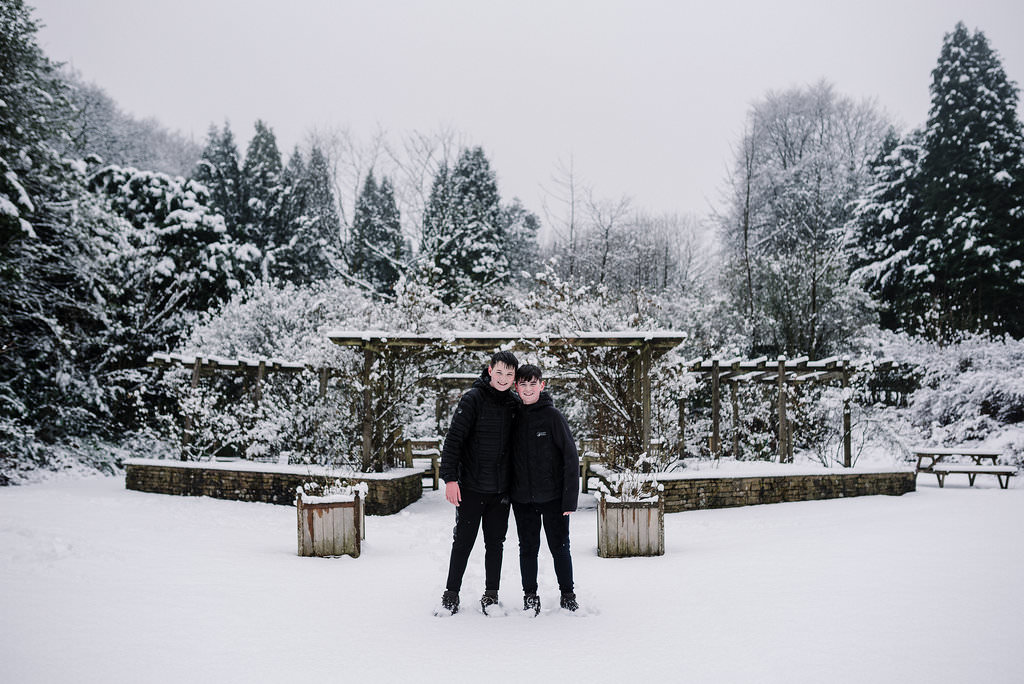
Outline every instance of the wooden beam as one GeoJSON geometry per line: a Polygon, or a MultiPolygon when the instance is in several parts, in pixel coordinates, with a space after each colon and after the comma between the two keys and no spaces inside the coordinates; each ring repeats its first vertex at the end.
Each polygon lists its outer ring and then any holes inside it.
{"type": "Polygon", "coordinates": [[[788,462],[789,450],[787,445],[788,431],[786,412],[786,375],[785,368],[786,364],[783,356],[779,356],[777,361],[778,371],[777,381],[778,389],[777,412],[778,410],[778,434],[779,462],[784,463],[788,462]]]}
{"type": "Polygon", "coordinates": [[[362,416],[362,472],[368,472],[372,463],[373,449],[372,439],[373,429],[372,401],[373,397],[370,378],[376,352],[371,349],[364,349],[364,361],[361,379],[363,387],[362,416]]]}
{"type": "Polygon", "coordinates": [[[737,382],[729,382],[730,387],[732,410],[732,458],[739,459],[739,438],[740,430],[737,382]]]}
{"type": "Polygon", "coordinates": [[[719,363],[716,358],[712,362],[712,424],[713,428],[712,433],[711,451],[715,459],[720,458],[720,396],[719,363]]]}
{"type": "Polygon", "coordinates": [[[851,414],[849,392],[849,382],[848,361],[843,358],[842,365],[843,411],[843,441],[844,467],[852,467],[852,448],[851,425],[851,414]]]}
{"type": "Polygon", "coordinates": [[[641,347],[640,354],[641,404],[641,428],[644,451],[649,450],[651,441],[652,431],[651,381],[650,377],[653,353],[650,345],[646,344],[641,347]]]}

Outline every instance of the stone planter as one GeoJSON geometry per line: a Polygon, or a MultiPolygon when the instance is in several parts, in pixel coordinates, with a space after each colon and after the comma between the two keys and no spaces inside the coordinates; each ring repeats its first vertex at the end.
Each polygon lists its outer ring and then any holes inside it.
{"type": "Polygon", "coordinates": [[[316,497],[306,497],[305,501],[301,490],[296,499],[298,530],[298,555],[328,557],[332,556],[349,555],[355,558],[360,557],[361,541],[365,534],[363,502],[358,491],[352,495],[316,497]]]}
{"type": "Polygon", "coordinates": [[[599,557],[664,556],[664,498],[660,495],[655,499],[640,501],[608,501],[602,492],[598,502],[597,521],[598,553],[599,557]]]}

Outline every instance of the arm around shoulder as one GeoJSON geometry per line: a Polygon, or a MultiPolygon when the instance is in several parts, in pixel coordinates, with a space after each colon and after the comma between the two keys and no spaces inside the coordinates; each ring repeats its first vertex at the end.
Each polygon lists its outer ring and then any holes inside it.
{"type": "Polygon", "coordinates": [[[567,513],[575,511],[578,505],[579,483],[579,458],[577,448],[567,421],[562,413],[556,409],[555,412],[556,416],[552,426],[554,440],[561,453],[563,461],[563,512],[567,513]]]}
{"type": "Polygon", "coordinates": [[[440,468],[440,477],[447,483],[453,483],[458,480],[459,466],[459,460],[476,419],[477,407],[475,391],[471,389],[462,396],[455,410],[442,448],[440,468]]]}

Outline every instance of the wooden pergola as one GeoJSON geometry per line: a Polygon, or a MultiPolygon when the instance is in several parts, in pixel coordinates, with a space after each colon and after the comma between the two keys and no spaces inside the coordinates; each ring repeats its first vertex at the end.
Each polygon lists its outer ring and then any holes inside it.
{"type": "Polygon", "coordinates": [[[190,355],[174,353],[155,353],[147,358],[147,365],[164,368],[171,367],[183,367],[192,369],[191,386],[197,388],[200,377],[212,375],[218,372],[231,372],[245,375],[247,380],[253,383],[253,399],[258,403],[261,398],[261,382],[268,373],[279,372],[293,374],[311,368],[305,364],[273,358],[254,358],[248,357],[233,359],[212,356],[190,355]]]}
{"type": "MultiPolygon", "coordinates": [[[[711,382],[712,404],[712,431],[710,447],[715,459],[720,456],[721,448],[720,421],[721,383],[729,384],[733,416],[732,442],[734,455],[738,453],[738,411],[737,384],[749,382],[757,382],[777,385],[778,450],[780,462],[791,462],[793,458],[793,439],[787,415],[787,385],[812,382],[839,381],[844,388],[849,386],[850,375],[855,370],[847,358],[831,357],[811,362],[806,356],[789,360],[780,355],[774,362],[765,357],[747,360],[738,358],[724,360],[716,358],[695,360],[687,363],[687,371],[701,375],[711,382]]],[[[843,462],[845,467],[851,467],[852,459],[850,398],[844,395],[842,412],[843,462]]],[[[876,369],[891,366],[891,360],[874,363],[876,369]]],[[[683,411],[680,409],[680,440],[683,434],[683,411]]]]}
{"type": "Polygon", "coordinates": [[[621,350],[636,350],[635,362],[630,365],[628,380],[639,408],[643,443],[649,443],[651,436],[651,367],[655,359],[684,342],[688,338],[677,333],[651,331],[581,332],[567,336],[532,332],[504,331],[487,333],[471,332],[455,332],[448,334],[417,334],[382,331],[349,331],[342,330],[328,332],[328,338],[337,345],[362,349],[364,362],[362,374],[363,398],[362,451],[364,465],[372,459],[374,421],[370,410],[373,400],[370,373],[379,356],[389,350],[405,350],[414,352],[430,348],[454,352],[481,352],[489,354],[502,349],[531,350],[606,347],[621,350]]]}
{"type": "MultiPolygon", "coordinates": [[[[413,353],[430,348],[452,353],[468,351],[490,354],[500,349],[531,350],[605,347],[617,349],[635,350],[636,355],[623,381],[630,383],[640,414],[643,444],[651,441],[651,368],[653,361],[686,340],[685,336],[668,332],[583,332],[568,336],[537,333],[506,332],[483,333],[472,332],[441,335],[398,333],[382,331],[331,331],[327,336],[334,344],[363,350],[362,389],[362,457],[365,465],[372,459],[374,419],[369,409],[373,399],[369,375],[379,356],[388,350],[402,349],[413,353]]],[[[777,403],[779,458],[781,462],[793,460],[793,442],[787,411],[786,387],[791,384],[837,381],[846,388],[855,369],[848,359],[835,357],[812,361],[805,357],[790,359],[781,356],[772,362],[766,358],[696,359],[686,363],[686,371],[700,375],[711,383],[712,417],[711,451],[717,459],[721,453],[721,416],[722,384],[729,385],[733,417],[732,445],[734,454],[738,454],[738,384],[753,382],[776,385],[778,389],[777,403]]],[[[148,364],[158,367],[178,367],[191,369],[191,387],[197,387],[200,378],[220,372],[241,373],[251,383],[253,400],[258,403],[261,397],[261,382],[268,373],[295,374],[309,369],[319,377],[319,397],[325,397],[329,379],[337,370],[273,358],[245,358],[229,359],[213,356],[155,353],[148,358],[148,364]]],[[[465,387],[478,377],[477,373],[451,372],[424,376],[420,381],[446,391],[465,387]]],[[[850,398],[843,396],[843,465],[852,466],[850,398]]],[[[581,376],[551,374],[550,380],[569,382],[582,380],[581,376]]],[[[679,418],[680,442],[685,435],[684,412],[680,405],[679,418]]],[[[892,361],[876,361],[873,365],[876,370],[891,367],[892,361]]],[[[438,421],[443,411],[439,398],[436,414],[438,421]]]]}

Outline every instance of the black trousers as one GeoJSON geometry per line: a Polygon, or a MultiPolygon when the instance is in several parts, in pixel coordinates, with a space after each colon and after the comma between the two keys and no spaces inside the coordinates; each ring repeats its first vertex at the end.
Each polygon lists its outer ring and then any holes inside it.
{"type": "Polygon", "coordinates": [[[446,589],[459,592],[469,558],[482,522],[485,549],[485,590],[499,590],[503,548],[507,531],[510,505],[507,495],[497,494],[481,494],[462,489],[460,505],[456,509],[456,519],[446,589]]]}
{"type": "Polygon", "coordinates": [[[548,547],[554,562],[554,568],[560,591],[565,592],[573,592],[573,576],[569,537],[569,516],[563,514],[561,500],[557,499],[553,501],[539,504],[513,502],[512,506],[518,530],[522,584],[525,593],[533,593],[537,592],[538,556],[540,545],[540,531],[543,524],[548,547]]]}

